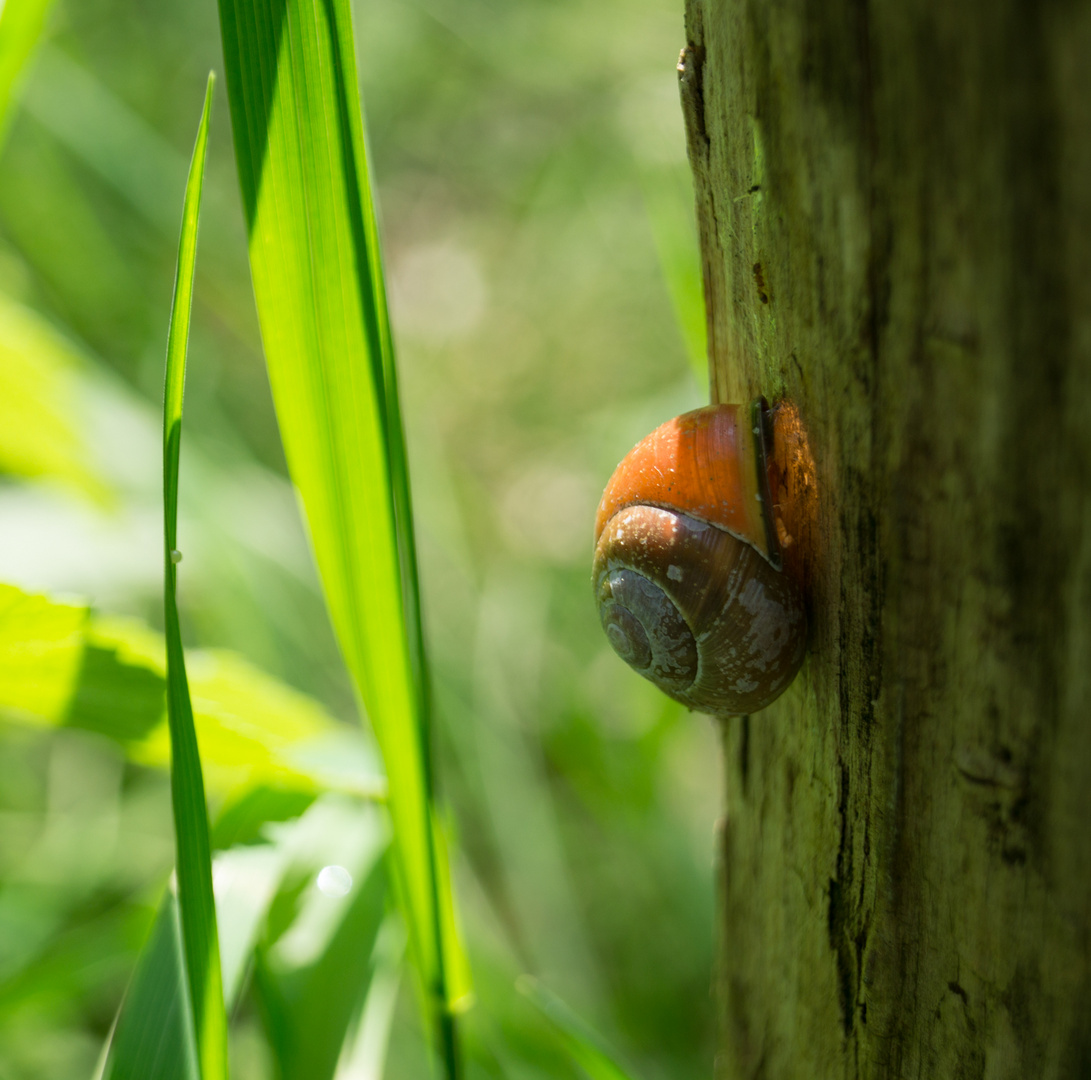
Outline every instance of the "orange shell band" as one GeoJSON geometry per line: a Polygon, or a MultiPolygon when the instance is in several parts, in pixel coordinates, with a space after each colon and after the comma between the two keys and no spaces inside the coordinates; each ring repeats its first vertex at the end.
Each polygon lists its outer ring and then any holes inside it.
{"type": "Polygon", "coordinates": [[[763,460],[760,408],[736,405],[717,405],[699,409],[667,421],[643,440],[622,460],[607,486],[596,516],[595,533],[596,546],[607,521],[619,510],[641,503],[680,511],[720,527],[751,544],[770,561],[779,564],[779,550],[767,527],[774,509],[763,502],[771,497],[772,478],[766,470],[765,484],[759,485],[759,455],[763,460]]]}

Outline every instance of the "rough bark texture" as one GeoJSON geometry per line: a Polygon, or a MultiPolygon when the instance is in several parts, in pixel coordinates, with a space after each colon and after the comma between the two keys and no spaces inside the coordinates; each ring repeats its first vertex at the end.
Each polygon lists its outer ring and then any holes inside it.
{"type": "Polygon", "coordinates": [[[1091,5],[1085,0],[689,0],[682,78],[708,293],[714,400],[745,401],[759,393],[791,403],[777,424],[790,487],[786,508],[795,570],[807,579],[811,633],[809,661],[789,694],[765,713],[725,725],[727,792],[722,838],[720,1078],[931,1077],[1091,1077],[1091,5]]]}

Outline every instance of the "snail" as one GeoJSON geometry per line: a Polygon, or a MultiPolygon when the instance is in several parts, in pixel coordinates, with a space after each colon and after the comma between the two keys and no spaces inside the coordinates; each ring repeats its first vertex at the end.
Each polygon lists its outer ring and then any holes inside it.
{"type": "Polygon", "coordinates": [[[802,664],[806,641],[806,623],[800,590],[783,569],[775,515],[778,483],[771,467],[771,428],[764,398],[750,405],[708,406],[669,420],[640,442],[621,462],[606,488],[596,517],[593,580],[602,625],[612,647],[627,663],[671,697],[696,710],[720,716],[747,714],[767,706],[785,690],[802,664]]]}

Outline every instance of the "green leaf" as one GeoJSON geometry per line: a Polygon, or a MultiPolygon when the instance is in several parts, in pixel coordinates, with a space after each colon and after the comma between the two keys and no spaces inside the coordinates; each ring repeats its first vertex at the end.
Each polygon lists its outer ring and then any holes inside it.
{"type": "Polygon", "coordinates": [[[46,597],[26,594],[12,586],[0,585],[0,716],[26,721],[42,720],[59,723],[75,693],[83,651],[88,612],[86,608],[50,602],[46,597]]]}
{"type": "MultiPolygon", "coordinates": [[[[154,767],[167,767],[170,757],[170,739],[165,713],[165,647],[163,637],[132,619],[94,617],[86,607],[25,593],[12,586],[0,585],[0,721],[78,728],[104,734],[121,743],[131,761],[154,767]]],[[[315,701],[275,680],[228,651],[190,652],[188,675],[202,760],[210,787],[237,800],[256,789],[276,788],[308,801],[325,788],[370,798],[383,798],[385,783],[360,733],[339,725],[315,701]]],[[[236,841],[230,833],[218,847],[236,841]]]]}
{"type": "Polygon", "coordinates": [[[77,351],[40,316],[0,293],[0,471],[22,477],[50,480],[104,504],[110,500],[110,489],[99,471],[88,463],[92,458],[83,425],[86,391],[82,378],[84,363],[77,351]]]}
{"type": "Polygon", "coordinates": [[[291,826],[268,826],[266,834],[286,843],[290,835],[294,849],[304,856],[284,879],[276,908],[291,913],[291,923],[283,930],[276,912],[269,914],[267,938],[256,956],[254,985],[281,1080],[331,1080],[349,1034],[360,1016],[372,981],[376,943],[387,915],[387,829],[374,807],[327,796],[291,826]]]}
{"type": "Polygon", "coordinates": [[[268,368],[289,469],[301,496],[333,625],[384,757],[394,838],[395,890],[408,925],[410,952],[433,1018],[446,1068],[452,1077],[460,1071],[453,1015],[469,995],[468,971],[454,928],[448,866],[435,822],[429,743],[429,701],[421,631],[405,451],[375,216],[371,197],[348,0],[283,0],[274,4],[220,0],[221,27],[238,168],[249,231],[252,274],[268,368]]]}
{"type": "MultiPolygon", "coordinates": [[[[223,650],[195,651],[189,655],[187,674],[206,774],[218,790],[237,790],[264,784],[315,792],[328,787],[371,798],[383,798],[386,785],[368,748],[359,734],[338,724],[314,701],[263,673],[238,656],[223,650]]],[[[117,648],[119,657],[129,662],[142,661],[150,665],[163,656],[162,638],[123,619],[96,619],[91,641],[117,648]]],[[[127,749],[133,760],[150,765],[162,764],[169,758],[169,729],[164,723],[127,749]]]]}
{"type": "Polygon", "coordinates": [[[401,923],[388,918],[381,929],[372,957],[373,972],[360,1018],[343,1051],[334,1080],[350,1080],[361,1077],[382,1077],[397,1000],[402,971],[402,963],[405,947],[405,934],[401,923]]]}
{"type": "MultiPolygon", "coordinates": [[[[142,949],[112,1033],[101,1080],[186,1080],[196,1077],[192,1033],[189,1028],[177,895],[169,887],[165,892],[148,939],[142,949]]],[[[300,821],[269,826],[251,843],[218,853],[214,862],[217,922],[223,954],[224,998],[229,1008],[236,1002],[256,943],[275,896],[301,850],[308,859],[316,854],[315,829],[325,830],[330,823],[328,802],[341,797],[327,796],[300,821]]],[[[367,853],[370,867],[379,861],[383,848],[382,830],[373,807],[350,803],[347,808],[335,805],[336,825],[349,825],[326,840],[340,860],[352,863],[362,826],[371,843],[367,853]]],[[[341,949],[341,962],[366,974],[368,947],[362,950],[341,949]]],[[[349,908],[343,904],[337,913],[341,917],[349,908]]]]}
{"type": "Polygon", "coordinates": [[[217,849],[261,843],[266,824],[292,820],[301,816],[314,801],[315,796],[310,793],[262,786],[245,790],[242,796],[224,806],[217,818],[212,833],[213,847],[217,849]]]}
{"type": "Polygon", "coordinates": [[[195,1080],[197,1075],[193,1044],[185,1008],[185,978],[181,944],[177,896],[168,889],[159,908],[148,940],[142,950],[113,1032],[101,1080],[195,1080]]]}
{"type": "Polygon", "coordinates": [[[618,1065],[612,1052],[603,1039],[599,1036],[559,998],[535,978],[524,974],[517,982],[517,989],[529,999],[551,1022],[571,1057],[587,1075],[590,1080],[632,1080],[631,1076],[618,1065]]]}
{"type": "Polygon", "coordinates": [[[6,132],[19,78],[41,34],[53,0],[7,0],[0,8],[0,141],[6,132]]]}
{"type": "Polygon", "coordinates": [[[171,748],[171,786],[176,844],[176,875],[185,967],[199,1072],[202,1080],[221,1080],[227,1076],[227,1030],[212,884],[211,850],[205,793],[192,708],[186,676],[176,598],[177,558],[177,512],[182,408],[200,204],[214,79],[210,72],[203,111],[186,188],[175,285],[168,335],[164,416],[165,616],[167,655],[167,695],[171,748]]]}

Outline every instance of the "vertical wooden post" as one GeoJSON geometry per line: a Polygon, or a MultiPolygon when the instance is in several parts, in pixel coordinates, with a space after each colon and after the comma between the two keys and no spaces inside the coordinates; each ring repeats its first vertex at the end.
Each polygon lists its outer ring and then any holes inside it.
{"type": "Polygon", "coordinates": [[[708,296],[713,400],[783,399],[792,405],[814,469],[803,481],[814,511],[798,525],[794,558],[809,587],[810,656],[793,690],[764,713],[725,725],[727,799],[722,836],[720,997],[722,1018],[718,1076],[732,1080],[867,1077],[1091,1077],[1091,4],[1086,0],[689,0],[682,81],[708,296]]]}

